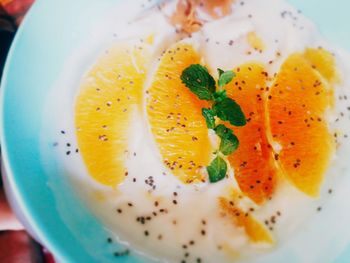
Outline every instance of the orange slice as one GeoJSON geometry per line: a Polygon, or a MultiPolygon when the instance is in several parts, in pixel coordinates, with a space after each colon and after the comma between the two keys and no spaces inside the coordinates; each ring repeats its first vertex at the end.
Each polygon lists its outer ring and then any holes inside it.
{"type": "Polygon", "coordinates": [[[336,80],[337,76],[335,64],[335,58],[333,54],[322,48],[315,49],[311,48],[307,48],[304,53],[304,56],[307,61],[311,64],[311,67],[318,71],[327,81],[332,82],[336,80]]]}
{"type": "Polygon", "coordinates": [[[180,77],[183,70],[192,64],[196,64],[200,63],[200,57],[190,44],[178,43],[169,48],[162,57],[158,68],[148,91],[149,95],[146,106],[150,127],[164,162],[167,167],[181,180],[186,183],[204,179],[200,168],[208,166],[211,151],[211,147],[208,135],[208,130],[204,119],[201,113],[201,109],[207,106],[206,103],[200,100],[181,82],[180,77]]]}
{"type": "Polygon", "coordinates": [[[240,142],[240,146],[238,147],[237,151],[228,157],[229,161],[235,172],[235,177],[242,192],[258,204],[262,203],[272,196],[276,185],[276,170],[272,152],[266,136],[264,100],[266,90],[267,74],[264,69],[260,64],[250,63],[242,66],[236,69],[236,77],[226,88],[228,96],[238,102],[242,109],[247,119],[246,126],[237,128],[231,127],[234,131],[240,142]]]}
{"type": "Polygon", "coordinates": [[[148,55],[145,46],[134,46],[129,43],[122,43],[109,50],[108,54],[103,55],[83,79],[80,91],[76,99],[75,112],[75,122],[77,129],[77,138],[80,151],[87,168],[91,176],[100,183],[107,185],[114,186],[122,181],[126,170],[124,162],[128,147],[127,143],[128,133],[130,126],[131,116],[137,109],[141,103],[142,90],[145,79],[145,68],[148,62],[148,55]]]}
{"type": "Polygon", "coordinates": [[[243,227],[245,231],[251,242],[258,243],[264,243],[273,244],[274,241],[269,231],[265,228],[263,224],[256,220],[251,214],[244,211],[234,204],[235,203],[223,197],[219,197],[219,202],[220,206],[224,213],[232,218],[236,226],[243,227]]]}
{"type": "Polygon", "coordinates": [[[325,119],[325,111],[333,104],[333,91],[324,80],[320,74],[324,75],[327,79],[333,77],[333,69],[328,69],[328,66],[323,64],[329,62],[324,54],[317,51],[307,50],[305,55],[298,53],[292,55],[286,60],[282,66],[269,95],[268,107],[272,140],[279,145],[280,149],[276,151],[279,163],[286,177],[299,189],[303,192],[311,196],[317,196],[321,186],[325,172],[329,164],[333,148],[333,141],[325,119]],[[319,72],[313,68],[319,69],[319,72]],[[309,61],[313,61],[312,65],[309,61]]]}

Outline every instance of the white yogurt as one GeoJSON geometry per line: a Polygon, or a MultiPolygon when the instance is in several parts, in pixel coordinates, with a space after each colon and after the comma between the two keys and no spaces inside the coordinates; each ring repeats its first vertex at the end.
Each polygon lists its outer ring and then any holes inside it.
{"type": "MultiPolygon", "coordinates": [[[[282,0],[248,0],[242,5],[238,1],[234,6],[232,15],[205,25],[202,30],[186,40],[196,45],[210,68],[214,71],[217,67],[229,69],[249,61],[257,61],[268,65],[267,70],[273,75],[290,54],[308,47],[322,46],[336,54],[342,81],[336,88],[336,112],[331,112],[328,117],[331,129],[339,133],[337,153],[327,173],[320,200],[310,199],[286,182],[281,185],[271,201],[259,208],[246,198],[241,201],[242,208],[255,208],[253,215],[263,222],[280,211],[272,234],[276,240],[275,247],[251,244],[243,229],[235,226],[230,221],[220,216],[217,198],[225,193],[228,185],[238,187],[231,170],[229,178],[216,184],[184,185],[165,168],[144,116],[134,115],[129,144],[129,155],[126,163],[128,175],[122,184],[114,189],[100,185],[90,177],[79,154],[66,156],[66,149],[57,147],[57,156],[68,173],[67,179],[73,184],[77,192],[88,205],[92,211],[115,236],[135,250],[164,262],[195,262],[199,258],[204,262],[279,262],[283,255],[292,254],[295,258],[294,262],[330,262],[344,247],[350,239],[350,231],[346,225],[350,220],[350,205],[343,201],[350,198],[347,158],[350,154],[350,139],[344,137],[350,133],[349,110],[350,103],[344,96],[350,97],[349,85],[350,67],[346,53],[332,49],[316,31],[314,24],[282,0]],[[262,40],[266,49],[261,53],[251,49],[247,41],[248,32],[255,32],[262,40]],[[145,181],[153,178],[157,189],[153,189],[145,181]],[[323,207],[319,213],[317,207],[323,207]]],[[[63,145],[69,140],[74,148],[77,144],[74,125],[74,101],[81,77],[96,60],[99,53],[120,39],[142,38],[154,33],[155,39],[153,53],[155,59],[170,45],[181,38],[167,22],[165,16],[174,3],[164,8],[164,14],[155,8],[145,10],[141,5],[144,1],[133,1],[115,8],[97,28],[107,28],[95,34],[93,30],[87,45],[70,59],[48,102],[51,108],[49,118],[56,120],[56,134],[45,135],[63,145]],[[56,136],[61,129],[66,131],[65,137],[56,136]],[[115,14],[121,14],[117,19],[115,14]]],[[[53,181],[50,186],[55,190],[53,181]]]]}

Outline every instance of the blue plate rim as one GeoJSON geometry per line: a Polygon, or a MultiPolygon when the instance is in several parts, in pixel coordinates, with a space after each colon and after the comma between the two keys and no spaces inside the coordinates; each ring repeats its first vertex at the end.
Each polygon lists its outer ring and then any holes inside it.
{"type": "Polygon", "coordinates": [[[49,239],[45,235],[38,224],[36,223],[31,214],[29,206],[25,205],[25,201],[19,190],[19,186],[16,182],[13,170],[9,160],[9,146],[7,143],[4,121],[5,103],[5,94],[8,84],[8,77],[15,52],[16,52],[17,46],[26,27],[27,23],[35,13],[34,10],[39,7],[41,0],[36,0],[28,11],[17,31],[8,53],[5,64],[0,85],[0,123],[2,123],[0,130],[0,138],[2,151],[1,152],[2,164],[6,173],[6,182],[13,196],[25,220],[33,235],[38,239],[37,241],[45,245],[47,248],[55,257],[60,262],[71,262],[70,258],[61,247],[63,246],[57,246],[49,239]]]}

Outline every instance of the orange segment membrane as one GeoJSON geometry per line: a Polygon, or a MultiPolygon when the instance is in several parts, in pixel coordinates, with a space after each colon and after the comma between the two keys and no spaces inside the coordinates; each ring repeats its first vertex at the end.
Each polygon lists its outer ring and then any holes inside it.
{"type": "Polygon", "coordinates": [[[148,90],[149,96],[147,99],[147,114],[152,133],[154,137],[164,163],[171,171],[176,176],[185,183],[190,183],[194,181],[200,181],[204,179],[202,171],[208,164],[211,153],[211,147],[208,135],[208,130],[204,119],[201,112],[201,109],[208,106],[206,102],[199,100],[181,81],[180,77],[183,70],[192,64],[196,64],[200,63],[200,57],[190,44],[178,43],[168,49],[162,57],[159,65],[153,78],[153,81],[148,90]]]}
{"type": "Polygon", "coordinates": [[[125,161],[128,147],[127,143],[129,130],[131,125],[131,116],[140,107],[142,94],[142,89],[145,79],[145,68],[148,62],[147,46],[134,46],[130,43],[122,43],[109,50],[108,54],[103,55],[83,79],[80,91],[76,99],[75,110],[75,123],[77,130],[76,134],[81,155],[91,176],[97,181],[105,185],[114,186],[122,181],[126,172],[125,161]]]}
{"type": "Polygon", "coordinates": [[[241,107],[247,119],[247,124],[243,127],[232,127],[240,142],[238,150],[228,157],[229,161],[235,172],[235,177],[242,192],[255,202],[261,204],[272,196],[276,186],[276,169],[271,148],[266,137],[265,114],[264,104],[267,81],[267,74],[261,64],[250,63],[241,66],[235,70],[236,76],[230,84],[226,88],[228,96],[236,101],[241,107]]]}
{"type": "Polygon", "coordinates": [[[325,172],[329,164],[334,147],[331,135],[325,117],[325,112],[333,103],[333,91],[325,81],[322,75],[328,79],[334,77],[333,69],[328,68],[331,64],[323,64],[329,62],[329,56],[324,54],[323,51],[309,49],[304,54],[296,53],[290,56],[283,64],[278,74],[269,94],[269,99],[267,103],[270,120],[271,137],[274,143],[277,143],[280,150],[276,150],[278,161],[285,176],[301,191],[311,196],[317,196],[321,186],[325,172]]]}
{"type": "Polygon", "coordinates": [[[268,230],[249,213],[244,211],[234,204],[234,202],[220,196],[219,201],[220,206],[224,213],[228,216],[233,220],[234,224],[240,227],[243,227],[245,231],[251,242],[256,243],[264,243],[273,244],[274,242],[272,237],[268,230]]]}

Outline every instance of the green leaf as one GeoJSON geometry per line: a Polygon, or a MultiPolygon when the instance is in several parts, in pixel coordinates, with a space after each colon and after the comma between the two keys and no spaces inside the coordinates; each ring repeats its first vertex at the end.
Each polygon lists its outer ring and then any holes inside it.
{"type": "Polygon", "coordinates": [[[227,171],[227,165],[225,161],[221,157],[217,156],[211,163],[207,168],[207,171],[209,176],[209,180],[211,183],[215,183],[225,178],[227,171]]]}
{"type": "Polygon", "coordinates": [[[220,69],[218,69],[219,73],[219,77],[218,84],[219,87],[223,87],[232,81],[233,79],[236,75],[233,71],[226,71],[224,72],[220,69]]]}
{"type": "Polygon", "coordinates": [[[239,146],[239,142],[238,138],[234,135],[232,130],[228,128],[224,125],[222,124],[218,124],[220,125],[216,126],[214,130],[215,130],[216,134],[220,137],[221,140],[220,145],[220,149],[219,147],[220,152],[227,156],[234,152],[238,147],[239,146]]]}
{"type": "Polygon", "coordinates": [[[217,69],[219,76],[220,77],[225,71],[219,68],[217,68],[217,69]]]}
{"type": "Polygon", "coordinates": [[[218,125],[214,128],[214,129],[216,133],[220,138],[224,138],[229,134],[233,134],[233,131],[225,126],[224,124],[220,124],[218,125]]]}
{"type": "Polygon", "coordinates": [[[219,102],[226,98],[227,98],[226,90],[220,90],[222,91],[218,91],[214,93],[213,98],[214,96],[214,101],[219,102]]]}
{"type": "Polygon", "coordinates": [[[231,154],[235,151],[236,151],[239,145],[239,141],[237,137],[232,133],[229,134],[221,139],[220,147],[219,149],[221,153],[227,156],[231,154]]]}
{"type": "Polygon", "coordinates": [[[220,119],[224,121],[229,121],[231,125],[238,126],[244,126],[246,123],[246,119],[243,112],[242,111],[241,107],[233,100],[229,98],[226,98],[221,101],[214,104],[213,110],[220,119]]]}
{"type": "Polygon", "coordinates": [[[213,92],[214,94],[216,88],[215,86],[215,82],[214,78],[210,75],[208,71],[204,66],[198,64],[195,64],[191,65],[182,72],[181,79],[184,84],[195,94],[201,99],[204,100],[212,100],[213,98],[213,92]]]}
{"type": "Polygon", "coordinates": [[[202,114],[206,121],[207,127],[210,129],[214,129],[215,127],[215,114],[211,109],[203,108],[202,110],[202,114]]]}

